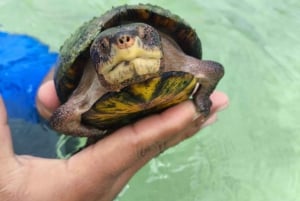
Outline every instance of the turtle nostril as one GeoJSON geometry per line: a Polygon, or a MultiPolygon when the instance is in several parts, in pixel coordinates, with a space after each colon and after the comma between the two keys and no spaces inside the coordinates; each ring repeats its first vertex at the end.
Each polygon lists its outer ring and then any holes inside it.
{"type": "Polygon", "coordinates": [[[123,38],[120,38],[119,41],[120,44],[123,44],[124,43],[123,38]]]}
{"type": "Polygon", "coordinates": [[[132,37],[128,35],[124,35],[120,36],[117,40],[117,44],[119,47],[120,48],[127,48],[132,46],[134,42],[134,41],[133,37],[132,37]]]}

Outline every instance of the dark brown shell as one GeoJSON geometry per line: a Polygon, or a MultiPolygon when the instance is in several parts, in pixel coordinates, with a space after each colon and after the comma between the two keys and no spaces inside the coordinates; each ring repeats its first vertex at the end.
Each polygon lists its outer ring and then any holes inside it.
{"type": "Polygon", "coordinates": [[[138,5],[126,5],[114,8],[105,13],[101,16],[93,19],[85,23],[69,38],[65,42],[60,51],[60,59],[55,76],[55,84],[58,96],[61,102],[66,102],[69,96],[77,86],[82,74],[85,63],[89,57],[89,48],[97,34],[108,28],[131,22],[141,22],[146,23],[167,34],[175,40],[186,54],[201,59],[202,55],[201,47],[201,43],[194,29],[191,28],[189,24],[184,21],[183,19],[167,10],[157,6],[140,4],[138,5]]]}

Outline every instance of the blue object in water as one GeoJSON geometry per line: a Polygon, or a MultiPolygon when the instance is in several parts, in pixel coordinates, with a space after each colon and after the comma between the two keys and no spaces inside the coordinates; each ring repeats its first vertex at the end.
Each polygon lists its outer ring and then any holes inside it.
{"type": "Polygon", "coordinates": [[[0,32],[0,93],[4,100],[7,110],[9,118],[21,118],[33,122],[37,122],[38,116],[35,105],[35,97],[39,86],[44,77],[57,60],[58,53],[49,52],[49,48],[36,39],[25,35],[12,34],[0,32]]]}

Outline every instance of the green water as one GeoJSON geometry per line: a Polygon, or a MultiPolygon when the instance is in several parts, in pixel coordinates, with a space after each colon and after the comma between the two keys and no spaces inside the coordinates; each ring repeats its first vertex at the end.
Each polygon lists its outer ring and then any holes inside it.
{"type": "MultiPolygon", "coordinates": [[[[218,1],[190,0],[182,1],[152,0],[151,2],[167,8],[183,17],[197,30],[203,43],[204,58],[220,61],[225,67],[227,73],[217,89],[227,92],[230,98],[230,107],[219,115],[219,119],[217,123],[203,130],[195,137],[169,150],[159,157],[153,160],[134,177],[119,196],[118,200],[123,201],[141,200],[172,201],[176,200],[195,201],[295,201],[300,199],[300,108],[297,104],[300,99],[299,89],[300,69],[300,0],[226,0],[218,1]]],[[[56,51],[64,40],[79,25],[93,16],[100,14],[114,5],[138,3],[136,1],[56,0],[47,1],[35,0],[2,0],[0,4],[0,30],[29,34],[38,38],[56,51]]]]}

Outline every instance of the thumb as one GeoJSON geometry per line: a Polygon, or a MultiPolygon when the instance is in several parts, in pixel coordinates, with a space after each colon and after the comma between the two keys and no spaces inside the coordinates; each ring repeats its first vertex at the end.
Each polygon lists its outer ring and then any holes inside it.
{"type": "Polygon", "coordinates": [[[38,91],[36,99],[36,103],[37,109],[39,113],[43,118],[48,119],[49,119],[55,109],[60,105],[56,92],[53,79],[43,83],[40,87],[38,91]]]}
{"type": "MultiPolygon", "coordinates": [[[[7,123],[7,115],[6,110],[3,99],[2,98],[0,94],[0,160],[6,158],[11,157],[14,155],[11,137],[10,129],[7,123]]],[[[1,165],[1,161],[0,163],[1,165]]]]}

